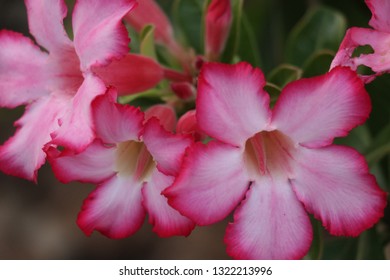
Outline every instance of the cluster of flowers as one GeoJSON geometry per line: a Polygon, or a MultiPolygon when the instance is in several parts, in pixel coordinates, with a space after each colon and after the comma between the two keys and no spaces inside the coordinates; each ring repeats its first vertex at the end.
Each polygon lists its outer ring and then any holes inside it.
{"type": "Polygon", "coordinates": [[[38,170],[47,159],[60,182],[78,181],[96,184],[96,188],[84,202],[76,223],[88,236],[95,230],[111,238],[129,237],[140,228],[147,214],[154,231],[160,236],[189,235],[196,225],[209,225],[225,218],[234,211],[234,221],[228,225],[225,237],[228,254],[237,259],[293,259],[305,257],[310,247],[313,233],[308,213],[319,219],[332,235],[356,236],[376,223],[382,217],[386,202],[386,193],[379,188],[374,176],[370,174],[364,157],[352,148],[333,144],[334,138],[346,136],[351,129],[365,122],[371,110],[370,98],[364,86],[372,77],[359,77],[355,70],[360,63],[369,66],[377,75],[390,70],[389,26],[390,2],[382,0],[366,0],[373,14],[370,24],[374,29],[350,28],[329,72],[324,75],[290,82],[283,90],[275,105],[271,109],[269,94],[263,89],[266,82],[262,71],[244,62],[231,65],[218,63],[230,31],[232,16],[230,0],[212,0],[207,9],[205,20],[205,54],[198,55],[176,42],[171,24],[159,6],[151,0],[77,0],[72,14],[73,40],[69,38],[62,24],[68,10],[63,0],[25,0],[30,30],[39,46],[21,34],[6,30],[0,31],[0,106],[10,108],[26,104],[25,114],[16,122],[17,132],[0,147],[0,168],[4,173],[36,181],[38,170]],[[177,102],[195,102],[195,109],[186,112],[178,119],[172,102],[151,106],[144,111],[131,105],[118,103],[118,97],[144,91],[154,87],[163,80],[168,80],[177,102]],[[154,25],[154,40],[164,47],[181,67],[180,71],[167,68],[156,59],[128,52],[129,36],[124,22],[139,32],[148,24],[154,25]],[[371,44],[375,52],[352,58],[353,50],[359,45],[371,44]]]}

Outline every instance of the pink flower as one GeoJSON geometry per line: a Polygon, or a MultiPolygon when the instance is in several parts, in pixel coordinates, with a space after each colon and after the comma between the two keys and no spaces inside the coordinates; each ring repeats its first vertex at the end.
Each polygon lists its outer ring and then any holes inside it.
{"type": "Polygon", "coordinates": [[[199,225],[208,225],[222,220],[234,210],[234,222],[228,225],[225,237],[228,253],[236,259],[300,259],[308,252],[312,239],[312,228],[307,212],[318,218],[332,235],[356,236],[376,223],[382,215],[386,202],[386,194],[378,187],[374,177],[370,174],[364,158],[351,148],[332,144],[334,138],[346,136],[352,128],[365,122],[371,110],[370,100],[362,82],[353,71],[344,67],[337,67],[325,75],[292,82],[284,88],[274,108],[269,109],[270,97],[264,90],[265,80],[262,72],[246,63],[231,65],[210,63],[203,66],[199,79],[196,117],[200,129],[216,140],[207,144],[197,143],[190,148],[175,183],[163,192],[170,204],[199,225]]]}
{"type": "Polygon", "coordinates": [[[372,13],[372,17],[368,24],[375,29],[353,27],[348,30],[332,63],[331,68],[341,65],[342,66],[347,66],[354,70],[357,70],[358,66],[363,65],[368,67],[376,73],[369,75],[362,75],[363,80],[367,83],[371,82],[375,77],[384,73],[390,73],[390,2],[386,0],[365,0],[372,13]],[[362,54],[354,58],[353,53],[357,47],[367,45],[371,46],[374,53],[362,54]]]}
{"type": "Polygon", "coordinates": [[[3,172],[36,181],[38,168],[45,162],[45,154],[42,149],[45,144],[62,145],[81,151],[93,140],[94,135],[91,123],[90,102],[98,95],[106,92],[106,85],[116,85],[122,93],[130,93],[152,87],[164,76],[161,67],[151,59],[128,54],[129,39],[126,28],[120,21],[135,5],[135,0],[96,1],[88,0],[77,0],[72,17],[73,21],[74,41],[70,40],[63,26],[63,20],[67,13],[67,9],[63,0],[25,0],[31,34],[47,52],[42,51],[31,39],[15,32],[4,30],[0,31],[0,106],[10,108],[27,105],[24,116],[16,122],[17,132],[0,149],[0,168],[3,172]],[[139,72],[144,68],[148,68],[150,72],[139,72]]]}
{"type": "Polygon", "coordinates": [[[206,15],[206,25],[205,48],[206,56],[209,61],[217,61],[224,48],[229,35],[232,21],[232,17],[231,6],[230,0],[213,0],[208,7],[206,15]]]}
{"type": "Polygon", "coordinates": [[[191,138],[172,134],[166,129],[173,129],[176,121],[175,113],[170,107],[162,105],[152,107],[144,114],[139,109],[126,105],[115,104],[116,94],[112,89],[107,94],[97,97],[92,104],[93,118],[95,123],[97,139],[82,152],[77,154],[67,150],[60,152],[52,147],[48,149],[49,160],[58,179],[66,183],[75,180],[97,184],[97,188],[91,193],[85,201],[77,221],[82,230],[89,236],[95,229],[111,238],[123,238],[133,234],[141,227],[147,213],[154,230],[159,236],[164,237],[175,235],[188,235],[194,227],[194,223],[169,206],[165,197],[160,192],[172,183],[181,163],[185,150],[192,142],[191,138]]]}

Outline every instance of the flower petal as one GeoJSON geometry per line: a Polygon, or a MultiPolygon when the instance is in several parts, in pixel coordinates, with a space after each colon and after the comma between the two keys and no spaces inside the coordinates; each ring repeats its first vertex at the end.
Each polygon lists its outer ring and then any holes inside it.
{"type": "Polygon", "coordinates": [[[116,148],[104,146],[99,140],[96,140],[82,152],[76,155],[70,150],[59,151],[53,147],[47,148],[48,159],[57,179],[64,183],[68,183],[72,181],[78,181],[90,183],[100,183],[114,175],[116,148]]]}
{"type": "Polygon", "coordinates": [[[92,104],[93,110],[93,119],[97,136],[106,143],[118,143],[133,140],[139,140],[142,128],[143,130],[144,115],[139,109],[132,106],[115,103],[116,97],[116,92],[111,89],[107,94],[96,97],[92,104]]]}
{"type": "Polygon", "coordinates": [[[388,32],[390,32],[390,2],[386,0],[365,0],[366,3],[372,13],[372,17],[369,22],[369,25],[373,27],[375,29],[379,31],[388,32]]]}
{"type": "Polygon", "coordinates": [[[371,82],[376,76],[381,74],[384,72],[390,72],[390,51],[389,47],[390,41],[390,35],[389,33],[377,31],[365,28],[349,28],[346,34],[335,57],[332,62],[331,69],[339,65],[349,67],[353,70],[357,70],[358,66],[363,65],[370,67],[372,71],[377,72],[373,75],[363,75],[362,79],[367,83],[371,82]],[[356,48],[360,46],[364,46],[369,44],[375,52],[367,54],[362,54],[356,57],[353,57],[353,53],[356,48]]]}
{"type": "Polygon", "coordinates": [[[188,149],[188,155],[184,160],[181,170],[173,185],[165,190],[163,194],[167,196],[170,205],[184,215],[190,218],[198,225],[208,225],[219,221],[225,218],[238,204],[244,197],[250,183],[243,168],[243,157],[241,149],[230,145],[218,142],[210,142],[206,145],[198,143],[188,149]]]}
{"type": "Polygon", "coordinates": [[[48,55],[44,53],[27,37],[13,31],[1,30],[0,35],[0,106],[12,108],[36,100],[37,98],[50,94],[45,86],[47,81],[45,73],[45,68],[48,59],[48,55]]]}
{"type": "Polygon", "coordinates": [[[106,93],[106,87],[102,81],[92,75],[88,75],[72,100],[68,105],[64,114],[60,120],[60,128],[52,134],[53,139],[51,144],[65,147],[73,150],[77,152],[80,152],[86,148],[94,139],[95,135],[93,129],[93,125],[91,107],[91,103],[96,96],[106,93]]]}
{"type": "Polygon", "coordinates": [[[377,185],[374,177],[368,173],[368,167],[363,157],[351,148],[339,146],[329,146],[321,149],[309,149],[302,147],[297,155],[297,162],[294,172],[295,176],[291,181],[294,189],[299,199],[305,206],[305,208],[317,218],[321,220],[324,226],[332,235],[339,235],[356,236],[376,223],[383,214],[386,203],[386,195],[377,185]]]}
{"type": "Polygon", "coordinates": [[[108,65],[104,67],[95,67],[94,72],[104,81],[106,85],[113,85],[118,91],[119,95],[126,95],[144,91],[157,85],[163,79],[163,70],[159,64],[152,59],[145,56],[133,54],[127,54],[125,57],[117,61],[113,61],[108,65]]]}
{"type": "Polygon", "coordinates": [[[185,217],[168,205],[167,199],[160,192],[172,184],[175,177],[167,176],[157,170],[155,170],[149,182],[145,184],[142,190],[144,200],[143,204],[149,216],[149,221],[153,226],[153,231],[157,233],[161,237],[168,237],[176,235],[181,235],[188,236],[191,232],[195,225],[191,220],[185,217]]]}
{"type": "Polygon", "coordinates": [[[51,53],[60,53],[66,49],[70,49],[73,45],[66,32],[63,25],[63,20],[67,14],[67,8],[63,0],[25,0],[26,8],[27,6],[28,21],[31,34],[34,36],[37,42],[51,53]]]}
{"type": "Polygon", "coordinates": [[[7,174],[27,179],[36,181],[37,177],[37,170],[44,164],[46,156],[43,150],[44,145],[51,140],[50,135],[58,126],[58,121],[57,121],[68,101],[57,96],[48,96],[39,99],[27,107],[24,115],[14,124],[19,127],[14,136],[9,139],[4,145],[0,147],[0,170],[7,174]]]}
{"type": "Polygon", "coordinates": [[[145,122],[152,118],[157,118],[160,124],[167,131],[174,131],[177,122],[176,113],[172,106],[160,104],[159,104],[149,107],[145,112],[145,122]]]}
{"type": "Polygon", "coordinates": [[[348,68],[342,67],[337,67],[330,72],[324,75],[312,78],[302,79],[288,84],[283,90],[274,108],[274,112],[272,126],[289,136],[294,142],[309,147],[318,147],[331,144],[335,137],[346,136],[351,129],[358,125],[363,124],[368,117],[371,110],[371,104],[369,96],[364,87],[363,83],[353,71],[348,68]]]}
{"type": "Polygon", "coordinates": [[[182,115],[178,121],[176,129],[176,132],[180,134],[188,135],[192,135],[192,136],[195,140],[196,141],[200,141],[207,138],[207,136],[199,130],[198,123],[196,117],[196,111],[194,110],[190,110],[186,112],[186,113],[182,115]]]}
{"type": "Polygon", "coordinates": [[[78,216],[77,223],[87,236],[91,235],[95,229],[110,238],[116,239],[128,237],[136,232],[141,227],[145,217],[145,211],[142,205],[142,192],[141,194],[142,183],[133,181],[131,177],[124,177],[115,175],[108,180],[97,187],[87,198],[84,202],[82,209],[78,216]]]}
{"type": "Polygon", "coordinates": [[[235,65],[228,65],[216,63],[208,63],[203,66],[200,74],[198,84],[197,111],[197,117],[200,129],[209,135],[223,142],[238,146],[243,145],[248,138],[266,127],[270,119],[269,100],[269,96],[263,89],[265,82],[263,73],[258,69],[251,67],[248,63],[242,62],[235,65]]]}
{"type": "Polygon", "coordinates": [[[304,257],[309,250],[313,235],[310,220],[303,207],[296,197],[288,183],[287,178],[273,178],[270,176],[261,176],[259,180],[253,183],[244,200],[234,214],[234,222],[228,225],[226,230],[225,241],[227,245],[227,253],[236,259],[300,259],[304,257]]]}
{"type": "Polygon", "coordinates": [[[127,31],[121,20],[136,4],[136,0],[119,0],[115,1],[107,0],[83,0],[77,2],[74,8],[73,17],[74,43],[76,51],[80,58],[82,70],[88,69],[93,66],[106,65],[114,59],[119,59],[128,53],[128,45],[130,41],[127,31]]]}
{"type": "Polygon", "coordinates": [[[171,175],[173,176],[177,174],[181,165],[186,148],[193,143],[192,138],[180,135],[175,135],[167,131],[161,126],[157,118],[152,118],[146,123],[144,132],[143,136],[143,140],[148,150],[151,154],[153,158],[157,163],[157,168],[162,172],[167,175],[171,175]]]}
{"type": "Polygon", "coordinates": [[[229,224],[226,232],[225,239],[228,254],[237,259],[299,259],[304,257],[308,251],[310,247],[312,239],[312,229],[310,220],[303,207],[296,197],[289,184],[287,178],[273,178],[269,176],[263,176],[258,179],[260,180],[253,183],[247,194],[246,198],[234,214],[234,223],[229,224]]]}

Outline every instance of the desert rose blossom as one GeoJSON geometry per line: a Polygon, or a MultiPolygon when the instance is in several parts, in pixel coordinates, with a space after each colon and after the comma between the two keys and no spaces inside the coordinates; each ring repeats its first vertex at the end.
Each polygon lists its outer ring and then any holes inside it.
{"type": "Polygon", "coordinates": [[[228,254],[237,259],[300,259],[308,253],[312,239],[312,228],[307,212],[314,215],[332,235],[356,236],[376,223],[383,214],[386,203],[386,195],[378,186],[374,177],[370,174],[364,158],[352,148],[332,144],[334,138],[346,136],[352,128],[365,122],[371,110],[370,100],[363,83],[353,71],[346,67],[337,67],[325,75],[296,81],[289,84],[284,88],[274,108],[269,109],[270,97],[264,90],[265,80],[262,72],[244,62],[234,65],[211,63],[204,65],[200,74],[196,110],[199,129],[216,140],[206,144],[198,143],[190,147],[174,184],[163,192],[168,198],[169,204],[199,225],[207,225],[220,221],[234,210],[234,221],[228,225],[225,237],[228,254]]]}
{"type": "Polygon", "coordinates": [[[116,94],[112,88],[107,94],[97,97],[92,104],[93,118],[95,123],[97,139],[82,152],[78,154],[67,150],[60,152],[52,147],[48,148],[48,158],[58,179],[66,183],[75,180],[97,184],[97,188],[85,200],[77,222],[83,231],[88,235],[96,230],[111,238],[122,238],[132,235],[141,227],[147,212],[154,231],[161,237],[166,237],[174,235],[188,235],[194,227],[194,223],[169,206],[165,197],[160,192],[172,183],[181,163],[185,150],[192,142],[191,137],[175,135],[169,131],[174,128],[176,120],[175,112],[169,107],[164,105],[157,105],[147,110],[145,114],[134,106],[115,104],[116,94]]]}
{"type": "Polygon", "coordinates": [[[13,137],[0,147],[0,168],[4,173],[36,181],[38,168],[45,162],[45,154],[41,148],[51,140],[53,144],[67,146],[80,151],[94,139],[90,113],[90,104],[94,97],[106,91],[106,85],[115,85],[123,93],[130,93],[152,87],[162,79],[163,72],[160,66],[151,59],[128,54],[129,39],[126,28],[120,21],[137,3],[133,0],[96,1],[88,0],[78,0],[75,5],[72,20],[74,35],[73,42],[68,36],[63,25],[63,20],[67,13],[67,8],[63,0],[25,0],[30,31],[36,40],[46,51],[42,51],[32,40],[18,33],[6,30],[0,31],[0,106],[10,108],[26,104],[26,111],[22,118],[15,123],[18,129],[13,137]],[[145,67],[150,71],[138,72],[145,67]]]}
{"type": "Polygon", "coordinates": [[[369,67],[375,73],[368,75],[362,75],[363,80],[367,83],[371,82],[376,76],[390,72],[390,2],[386,0],[366,0],[365,2],[371,11],[372,16],[368,24],[374,29],[366,28],[353,27],[348,30],[333,61],[332,60],[331,68],[338,66],[347,66],[356,71],[358,67],[362,65],[369,67]],[[354,57],[355,48],[367,45],[372,47],[374,53],[362,54],[354,57]]]}

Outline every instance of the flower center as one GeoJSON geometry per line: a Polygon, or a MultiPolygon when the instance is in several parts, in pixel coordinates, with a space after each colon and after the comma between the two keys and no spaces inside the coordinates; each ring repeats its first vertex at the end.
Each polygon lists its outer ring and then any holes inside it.
{"type": "Polygon", "coordinates": [[[143,182],[149,180],[150,176],[156,165],[150,153],[144,144],[145,143],[134,141],[121,142],[123,143],[118,144],[117,149],[116,171],[117,171],[119,175],[128,176],[133,176],[135,180],[143,182]]]}
{"type": "Polygon", "coordinates": [[[258,133],[246,141],[244,156],[244,161],[250,178],[254,180],[256,177],[268,174],[290,174],[292,157],[296,149],[291,139],[279,131],[275,130],[276,131],[266,132],[266,131],[258,133]]]}
{"type": "Polygon", "coordinates": [[[49,81],[49,86],[52,91],[57,91],[59,90],[72,96],[75,95],[84,80],[83,75],[80,69],[80,61],[77,55],[73,49],[63,50],[63,54],[55,56],[50,56],[50,62],[48,65],[47,70],[53,78],[53,79],[49,81]]]}

